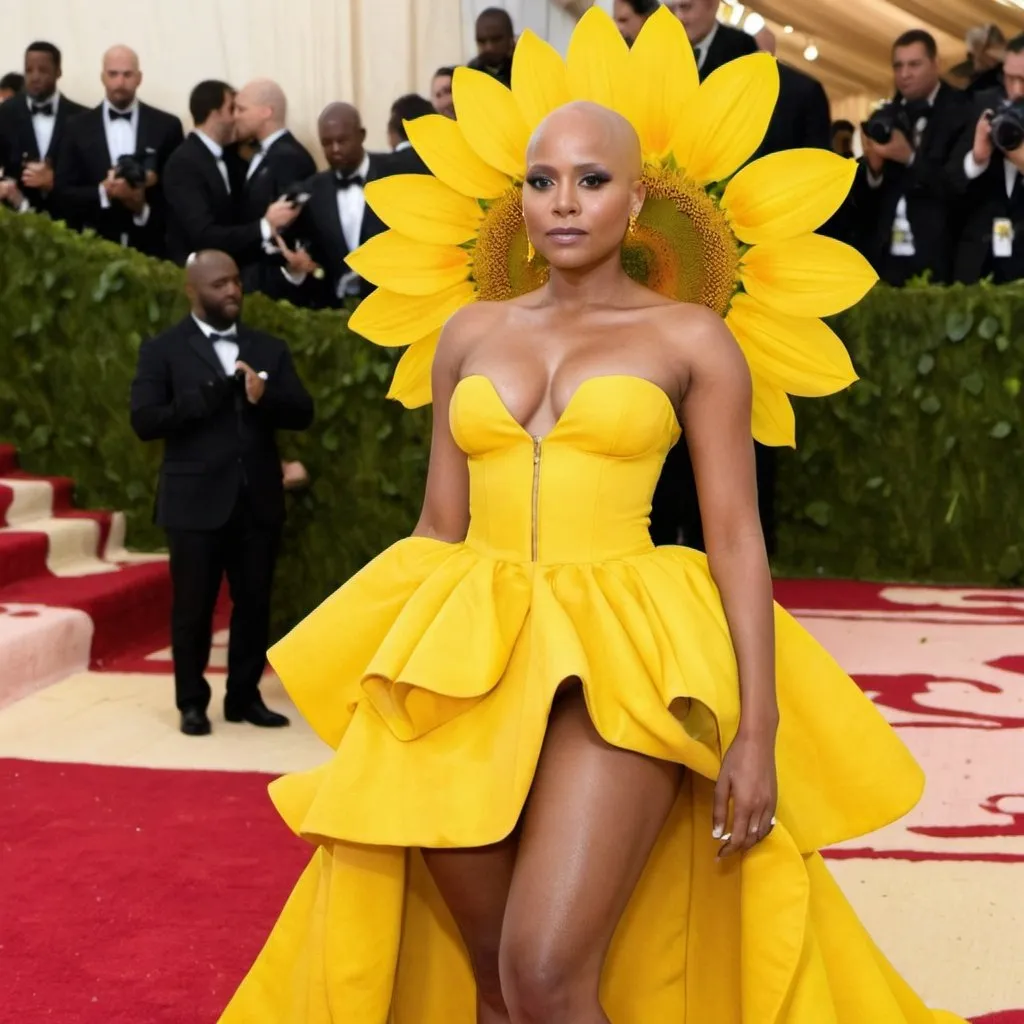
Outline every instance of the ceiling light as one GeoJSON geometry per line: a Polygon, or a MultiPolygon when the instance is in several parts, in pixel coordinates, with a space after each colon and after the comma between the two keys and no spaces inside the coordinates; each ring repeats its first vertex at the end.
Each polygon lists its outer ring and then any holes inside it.
{"type": "Polygon", "coordinates": [[[818,49],[815,44],[811,43],[805,48],[803,55],[807,61],[812,62],[818,59],[819,53],[818,49]]]}
{"type": "Polygon", "coordinates": [[[792,25],[785,25],[783,30],[785,34],[791,34],[795,31],[792,25]]]}
{"type": "Polygon", "coordinates": [[[747,15],[743,26],[745,31],[751,35],[755,35],[761,31],[765,26],[765,19],[759,14],[754,12],[747,15]]]}
{"type": "Polygon", "coordinates": [[[734,26],[739,25],[742,20],[745,9],[744,5],[740,3],[736,3],[731,9],[729,17],[729,22],[734,26]]]}

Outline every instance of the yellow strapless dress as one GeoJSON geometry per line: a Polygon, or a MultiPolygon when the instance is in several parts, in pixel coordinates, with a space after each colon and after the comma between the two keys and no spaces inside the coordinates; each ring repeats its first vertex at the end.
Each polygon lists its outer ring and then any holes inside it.
{"type": "Polygon", "coordinates": [[[831,657],[783,609],[776,609],[777,646],[779,825],[745,857],[717,862],[711,812],[714,778],[740,717],[737,670],[722,606],[704,556],[690,549],[652,546],[647,529],[651,495],[666,453],[680,433],[671,403],[654,383],[632,376],[594,377],[579,389],[550,435],[537,442],[513,419],[486,377],[461,380],[450,407],[451,431],[470,461],[471,525],[463,544],[410,537],[379,555],[272,649],[270,659],[300,711],[337,754],[323,767],[275,780],[270,795],[287,824],[316,848],[256,962],[221,1018],[223,1024],[468,1024],[475,1020],[473,981],[464,947],[417,849],[479,846],[499,841],[514,828],[532,782],[555,689],[568,677],[580,677],[595,727],[606,742],[689,767],[672,813],[618,929],[603,974],[603,1003],[614,1024],[948,1024],[961,1018],[925,1007],[873,944],[815,851],[876,829],[907,813],[922,793],[923,774],[882,717],[831,657]]]}

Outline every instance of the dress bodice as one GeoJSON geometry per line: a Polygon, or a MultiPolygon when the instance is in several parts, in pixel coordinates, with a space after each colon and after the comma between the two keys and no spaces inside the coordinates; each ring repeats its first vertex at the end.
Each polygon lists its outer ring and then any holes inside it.
{"type": "Polygon", "coordinates": [[[470,479],[470,524],[466,543],[484,555],[501,561],[555,563],[602,561],[640,554],[653,548],[648,530],[653,492],[666,455],[681,433],[673,406],[665,392],[653,382],[637,376],[612,375],[589,378],[577,389],[553,429],[543,438],[534,438],[513,418],[487,376],[475,375],[461,379],[452,396],[449,419],[455,441],[468,456],[470,479]]]}

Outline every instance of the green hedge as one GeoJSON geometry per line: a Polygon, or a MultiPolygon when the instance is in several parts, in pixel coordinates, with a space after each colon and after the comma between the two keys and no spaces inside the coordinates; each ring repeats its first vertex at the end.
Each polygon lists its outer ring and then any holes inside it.
{"type": "MultiPolygon", "coordinates": [[[[0,213],[0,437],[18,446],[26,470],[74,477],[78,502],[84,506],[122,508],[128,517],[128,542],[134,549],[153,550],[165,545],[164,534],[151,523],[161,445],[138,442],[129,424],[129,391],[140,340],[179,320],[187,311],[181,269],[91,237],[84,237],[38,216],[0,213]]],[[[312,488],[288,495],[289,519],[278,580],[275,630],[285,629],[382,548],[407,532],[419,511],[430,425],[425,411],[410,413],[384,398],[393,367],[392,355],[347,331],[347,313],[305,311],[255,295],[246,299],[245,321],[286,339],[316,404],[316,423],[307,433],[279,435],[283,456],[302,460],[311,474],[312,488]]]]}
{"type": "Polygon", "coordinates": [[[802,400],[797,403],[798,449],[780,455],[777,503],[781,520],[777,562],[787,573],[964,583],[1019,583],[1024,567],[1024,426],[1020,394],[1024,371],[1024,286],[982,286],[922,286],[899,290],[878,286],[862,303],[836,320],[834,327],[847,344],[861,380],[844,394],[823,400],[802,400]]]}
{"type": "MultiPolygon", "coordinates": [[[[799,449],[779,453],[779,569],[782,573],[988,583],[1020,581],[1024,564],[1021,381],[1024,377],[1024,288],[978,287],[879,289],[835,323],[863,380],[839,397],[798,403],[799,449]]],[[[181,270],[37,218],[0,214],[0,436],[18,445],[28,470],[75,477],[80,504],[126,510],[132,547],[158,549],[165,539],[150,521],[160,446],[140,444],[128,425],[128,395],[139,341],[185,315],[181,270]]],[[[301,435],[282,434],[283,453],[306,463],[314,482],[310,490],[289,496],[289,521],[279,577],[276,630],[289,626],[378,551],[410,529],[421,500],[429,424],[425,409],[412,414],[384,398],[392,368],[391,355],[348,332],[345,313],[310,313],[257,296],[247,299],[246,321],[287,339],[317,407],[316,425],[301,435]]]]}

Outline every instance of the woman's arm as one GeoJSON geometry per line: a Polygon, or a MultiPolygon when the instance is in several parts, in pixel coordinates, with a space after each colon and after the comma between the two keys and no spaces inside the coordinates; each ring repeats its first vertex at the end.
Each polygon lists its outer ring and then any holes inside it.
{"type": "Polygon", "coordinates": [[[719,591],[730,631],[739,671],[741,711],[738,733],[725,756],[717,788],[714,822],[717,837],[726,831],[729,799],[733,805],[731,836],[721,854],[748,849],[770,831],[777,797],[774,758],[778,714],[775,687],[774,611],[771,578],[758,509],[754,453],[751,431],[752,385],[746,360],[725,324],[715,314],[701,315],[688,316],[686,345],[689,367],[689,385],[682,402],[683,424],[696,482],[710,571],[719,591]]]}
{"type": "Polygon", "coordinates": [[[432,406],[433,420],[431,444],[424,500],[419,520],[412,535],[431,538],[457,544],[465,539],[469,521],[469,488],[467,456],[454,442],[449,423],[449,410],[452,394],[459,378],[466,333],[460,325],[463,319],[457,315],[446,324],[442,331],[432,367],[432,406]]]}

